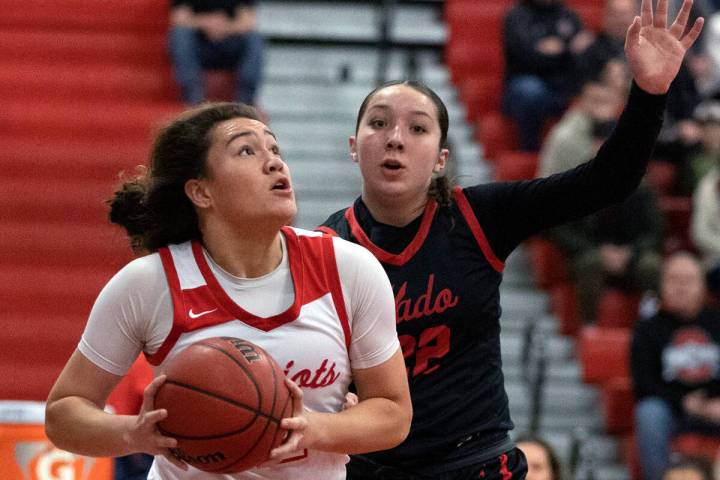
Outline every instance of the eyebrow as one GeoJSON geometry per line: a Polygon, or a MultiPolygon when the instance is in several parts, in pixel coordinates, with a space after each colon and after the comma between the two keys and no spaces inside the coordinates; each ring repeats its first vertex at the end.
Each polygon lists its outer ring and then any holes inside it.
{"type": "MultiPolygon", "coordinates": [[[[390,106],[383,104],[375,104],[377,105],[373,105],[367,110],[371,110],[376,108],[384,110],[390,110],[390,106]]],[[[423,115],[428,117],[432,119],[434,117],[428,113],[424,111],[419,110],[415,110],[410,112],[412,114],[419,115],[423,115]]]]}
{"type": "MultiPolygon", "coordinates": [[[[247,130],[249,131],[243,131],[235,134],[230,137],[226,143],[226,147],[236,139],[241,137],[250,136],[255,134],[255,132],[253,131],[247,130]]],[[[264,129],[262,133],[272,136],[276,141],[277,139],[274,133],[268,129],[264,129]]]]}

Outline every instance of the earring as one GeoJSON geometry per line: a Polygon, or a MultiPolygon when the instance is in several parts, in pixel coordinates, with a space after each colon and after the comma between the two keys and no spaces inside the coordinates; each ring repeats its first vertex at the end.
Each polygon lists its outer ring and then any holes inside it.
{"type": "Polygon", "coordinates": [[[353,152],[352,154],[351,152],[351,157],[354,162],[357,162],[357,153],[353,152]]]}

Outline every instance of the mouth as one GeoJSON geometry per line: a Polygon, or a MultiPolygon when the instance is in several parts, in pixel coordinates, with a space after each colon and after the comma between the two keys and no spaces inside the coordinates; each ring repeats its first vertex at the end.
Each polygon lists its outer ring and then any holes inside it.
{"type": "Polygon", "coordinates": [[[271,189],[271,190],[278,191],[276,190],[285,191],[290,190],[291,186],[290,185],[289,179],[285,178],[279,178],[273,185],[271,189]]]}
{"type": "Polygon", "coordinates": [[[390,170],[399,170],[405,167],[398,161],[394,159],[385,159],[381,165],[382,168],[390,170]]]}

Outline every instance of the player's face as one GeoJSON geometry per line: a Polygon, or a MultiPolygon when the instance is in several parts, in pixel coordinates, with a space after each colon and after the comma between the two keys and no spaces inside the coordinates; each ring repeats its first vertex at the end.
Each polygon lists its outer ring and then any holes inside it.
{"type": "Polygon", "coordinates": [[[350,137],[350,149],[354,159],[359,163],[364,182],[364,195],[406,198],[414,196],[426,197],[433,174],[440,172],[444,168],[448,152],[440,147],[441,130],[439,125],[437,108],[430,98],[407,85],[394,85],[383,89],[373,95],[359,123],[357,137],[350,137]]]}
{"type": "Polygon", "coordinates": [[[285,224],[289,223],[295,215],[297,210],[289,170],[283,160],[274,134],[261,122],[245,118],[234,118],[218,124],[211,133],[211,145],[208,152],[207,165],[207,178],[203,180],[207,198],[214,213],[227,222],[236,224],[243,228],[265,222],[285,224]]]}
{"type": "Polygon", "coordinates": [[[517,445],[523,452],[527,459],[528,467],[527,480],[553,480],[553,475],[549,459],[547,453],[543,447],[533,442],[521,442],[517,445]]]}

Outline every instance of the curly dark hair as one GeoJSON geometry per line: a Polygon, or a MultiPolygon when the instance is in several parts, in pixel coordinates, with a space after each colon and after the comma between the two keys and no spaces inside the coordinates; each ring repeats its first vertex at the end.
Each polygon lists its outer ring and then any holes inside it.
{"type": "Polygon", "coordinates": [[[185,193],[185,184],[188,180],[206,176],[208,150],[211,145],[211,134],[217,124],[235,118],[259,119],[257,112],[253,107],[237,103],[222,102],[205,104],[185,112],[160,131],[155,140],[151,154],[149,168],[144,168],[139,175],[124,183],[107,202],[110,207],[109,217],[111,222],[118,224],[125,228],[130,238],[131,246],[135,251],[152,252],[165,245],[192,240],[202,240],[197,214],[192,203],[185,193]]]}

